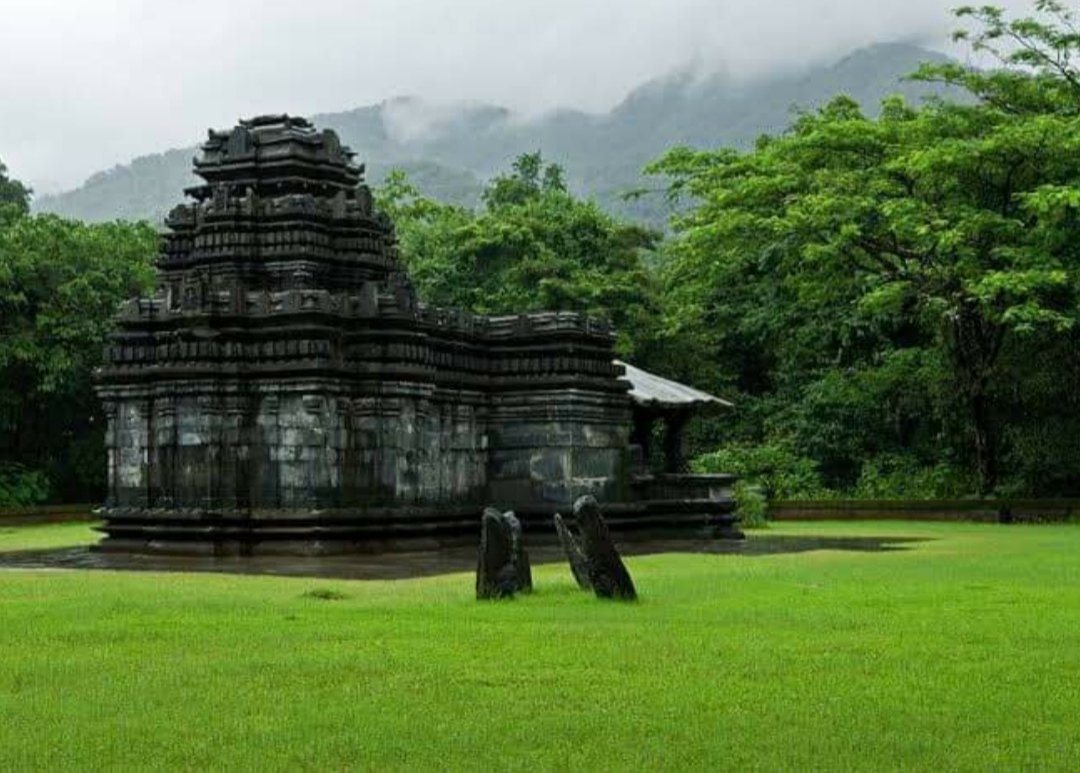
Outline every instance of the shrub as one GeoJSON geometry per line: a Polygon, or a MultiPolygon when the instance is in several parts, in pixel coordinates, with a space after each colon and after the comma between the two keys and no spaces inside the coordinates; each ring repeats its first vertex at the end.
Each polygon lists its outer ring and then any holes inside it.
{"type": "Polygon", "coordinates": [[[961,497],[975,488],[973,481],[948,464],[927,465],[912,457],[899,454],[883,454],[864,461],[859,478],[852,492],[853,499],[928,499],[961,497]]]}
{"type": "Polygon", "coordinates": [[[768,502],[760,488],[739,480],[735,485],[733,491],[737,504],[736,514],[741,518],[740,524],[742,528],[752,529],[767,528],[768,502]]]}
{"type": "Polygon", "coordinates": [[[799,498],[823,498],[831,495],[824,487],[815,461],[798,455],[787,445],[779,441],[758,445],[734,444],[694,459],[692,469],[699,473],[731,473],[737,475],[745,484],[758,487],[762,496],[768,501],[799,498]]]}
{"type": "Polygon", "coordinates": [[[50,493],[50,482],[47,476],[41,471],[28,469],[21,465],[10,463],[0,463],[0,507],[12,507],[37,505],[46,501],[50,493]]]}

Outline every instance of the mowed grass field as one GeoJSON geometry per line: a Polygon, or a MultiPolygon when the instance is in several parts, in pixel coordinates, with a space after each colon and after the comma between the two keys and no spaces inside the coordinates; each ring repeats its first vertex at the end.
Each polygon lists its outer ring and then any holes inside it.
{"type": "MultiPolygon", "coordinates": [[[[896,552],[821,551],[763,556],[657,555],[628,560],[643,600],[636,604],[604,603],[576,590],[566,566],[536,567],[537,594],[508,602],[476,603],[470,574],[391,583],[212,575],[55,571],[0,571],[0,769],[439,770],[933,770],[1072,769],[1080,768],[1080,527],[889,523],[809,523],[777,526],[761,534],[925,538],[896,552]]],[[[0,529],[0,550],[75,544],[93,539],[86,524],[0,529]]]]}

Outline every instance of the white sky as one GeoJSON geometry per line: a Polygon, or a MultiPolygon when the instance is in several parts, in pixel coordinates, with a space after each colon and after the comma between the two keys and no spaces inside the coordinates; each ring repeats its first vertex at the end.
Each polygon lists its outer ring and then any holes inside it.
{"type": "MultiPolygon", "coordinates": [[[[870,43],[905,40],[943,49],[954,24],[949,0],[501,0],[0,0],[0,156],[12,174],[44,192],[75,186],[91,173],[143,154],[198,142],[208,126],[226,128],[242,116],[268,112],[304,114],[344,110],[406,93],[435,101],[491,101],[529,113],[564,106],[603,111],[644,80],[693,62],[739,75],[803,66],[833,58],[870,43]]],[[[1000,4],[1024,11],[1024,0],[1006,0],[1000,4]]]]}

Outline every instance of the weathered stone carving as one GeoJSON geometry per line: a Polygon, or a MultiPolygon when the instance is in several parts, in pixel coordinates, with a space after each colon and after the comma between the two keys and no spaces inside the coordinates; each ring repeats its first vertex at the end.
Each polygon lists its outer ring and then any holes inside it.
{"type": "Polygon", "coordinates": [[[589,574],[588,562],[580,543],[560,514],[556,513],[554,517],[554,522],[560,543],[567,557],[574,579],[582,590],[592,590],[589,574]]]}
{"type": "Polygon", "coordinates": [[[521,522],[512,511],[503,513],[503,518],[510,527],[512,555],[517,574],[519,586],[522,592],[531,592],[533,588],[531,565],[524,543],[524,532],[521,522]]]}
{"type": "Polygon", "coordinates": [[[598,597],[626,600],[635,600],[637,596],[636,589],[612,539],[596,498],[585,495],[576,501],[574,507],[574,516],[581,534],[581,549],[586,561],[589,584],[598,597]]]}
{"type": "Polygon", "coordinates": [[[482,515],[481,536],[476,577],[476,596],[480,600],[511,597],[520,592],[532,592],[531,566],[523,542],[523,532],[521,524],[513,512],[501,513],[493,508],[486,508],[482,515]]]}
{"type": "MultiPolygon", "coordinates": [[[[374,204],[361,168],[332,131],[317,131],[308,120],[281,114],[248,119],[229,131],[210,131],[194,170],[203,182],[186,190],[192,201],[171,211],[158,260],[156,294],[124,304],[96,381],[99,395],[110,410],[106,438],[110,484],[104,514],[104,548],[228,553],[374,550],[404,543],[472,539],[477,509],[494,500],[544,522],[583,493],[594,493],[611,507],[657,522],[628,473],[632,403],[623,365],[615,363],[611,326],[575,313],[556,312],[490,317],[421,304],[398,256],[393,224],[374,204]]],[[[707,514],[732,509],[729,501],[681,503],[677,519],[666,494],[658,517],[680,528],[701,527],[707,514]]]]}

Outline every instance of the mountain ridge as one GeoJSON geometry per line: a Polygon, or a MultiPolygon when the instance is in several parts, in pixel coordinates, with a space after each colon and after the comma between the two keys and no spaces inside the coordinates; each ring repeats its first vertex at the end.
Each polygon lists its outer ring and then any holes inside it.
{"type": "MultiPolygon", "coordinates": [[[[749,147],[760,134],[784,131],[796,110],[814,108],[838,93],[848,94],[873,114],[882,98],[898,92],[914,102],[942,91],[938,86],[902,80],[923,61],[947,61],[943,54],[906,43],[882,43],[859,49],[827,66],[739,81],[720,74],[698,76],[686,68],[642,83],[605,114],[565,108],[525,118],[502,106],[482,102],[450,105],[433,104],[415,97],[396,97],[344,111],[310,116],[317,126],[334,129],[367,165],[369,180],[377,185],[392,168],[403,168],[425,195],[468,206],[477,204],[484,181],[505,168],[520,153],[540,150],[546,159],[564,165],[571,188],[618,214],[661,225],[667,213],[656,197],[627,202],[622,194],[643,186],[642,167],[672,145],[749,147]]],[[[190,164],[196,146],[148,155],[97,173],[72,191],[38,197],[33,209],[94,221],[145,218],[160,222],[167,211],[182,199],[182,188],[195,183],[190,164]]]]}

